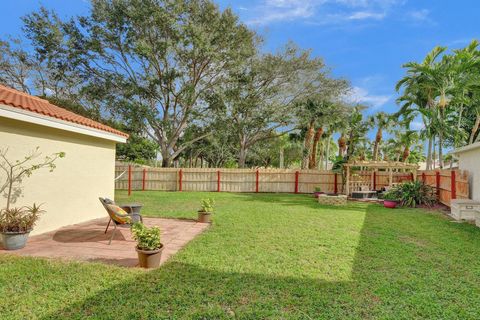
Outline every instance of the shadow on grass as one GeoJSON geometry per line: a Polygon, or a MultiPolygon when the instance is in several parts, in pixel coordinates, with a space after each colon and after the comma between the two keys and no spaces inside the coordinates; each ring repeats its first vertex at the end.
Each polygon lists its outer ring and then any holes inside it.
{"type": "Polygon", "coordinates": [[[375,205],[376,204],[348,201],[348,204],[344,206],[322,205],[318,203],[317,199],[310,194],[273,194],[251,193],[239,193],[235,195],[241,200],[244,201],[252,201],[268,203],[273,203],[288,206],[301,206],[309,208],[320,209],[333,209],[341,211],[342,210],[352,210],[365,211],[366,208],[371,205],[375,205]]]}
{"type": "MultiPolygon", "coordinates": [[[[475,319],[480,307],[478,273],[480,266],[477,258],[480,254],[480,241],[472,241],[464,245],[464,252],[457,252],[454,240],[464,237],[465,227],[453,226],[446,221],[413,211],[405,214],[391,210],[385,210],[379,206],[354,203],[346,207],[331,207],[337,210],[360,210],[365,212],[364,224],[361,229],[349,280],[345,281],[324,281],[321,277],[306,277],[299,272],[298,277],[283,277],[279,275],[229,272],[214,265],[201,266],[177,261],[169,262],[160,269],[134,276],[126,281],[111,285],[102,291],[95,292],[84,300],[76,301],[47,315],[42,319],[83,319],[88,317],[102,319],[218,319],[229,318],[252,319],[348,319],[383,318],[400,319],[423,318],[452,318],[475,319]],[[411,221],[418,218],[418,227],[411,221]]],[[[285,205],[292,205],[312,207],[318,205],[311,198],[294,196],[285,200],[285,205]]],[[[260,200],[256,194],[251,200],[260,200]]],[[[243,195],[247,200],[251,196],[243,195]]]]}

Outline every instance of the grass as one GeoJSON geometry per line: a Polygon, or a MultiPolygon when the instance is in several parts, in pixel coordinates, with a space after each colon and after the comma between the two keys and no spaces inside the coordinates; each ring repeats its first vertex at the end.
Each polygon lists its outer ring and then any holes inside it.
{"type": "Polygon", "coordinates": [[[116,195],[119,202],[136,201],[145,204],[144,213],[149,216],[195,218],[201,197],[214,197],[218,203],[213,226],[157,270],[149,272],[91,263],[74,263],[0,255],[0,313],[2,319],[153,319],[409,319],[415,318],[450,319],[477,319],[480,307],[480,229],[468,224],[452,223],[440,213],[414,209],[387,210],[377,205],[353,203],[341,208],[318,206],[310,196],[299,195],[136,192],[130,199],[122,192],[116,195]]]}

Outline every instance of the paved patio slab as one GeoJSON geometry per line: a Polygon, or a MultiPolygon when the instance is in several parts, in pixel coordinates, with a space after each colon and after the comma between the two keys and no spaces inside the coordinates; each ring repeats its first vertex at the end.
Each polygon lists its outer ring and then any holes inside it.
{"type": "MultiPolygon", "coordinates": [[[[39,257],[68,259],[69,260],[92,261],[118,265],[128,267],[134,267],[138,265],[138,260],[135,248],[135,242],[132,238],[128,227],[118,227],[110,246],[108,242],[113,230],[111,225],[106,235],[104,232],[108,222],[108,218],[92,220],[87,222],[66,227],[47,233],[30,237],[25,248],[13,251],[4,250],[0,244],[0,254],[5,253],[39,257]]],[[[192,220],[186,220],[155,218],[143,218],[146,226],[159,226],[161,230],[161,240],[164,245],[161,261],[162,264],[194,238],[208,228],[209,224],[199,223],[192,220]]]]}

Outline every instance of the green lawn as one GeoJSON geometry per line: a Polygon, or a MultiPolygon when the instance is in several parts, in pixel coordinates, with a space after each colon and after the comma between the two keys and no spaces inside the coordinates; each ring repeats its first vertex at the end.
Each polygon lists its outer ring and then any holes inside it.
{"type": "Polygon", "coordinates": [[[99,319],[219,319],[223,318],[256,319],[401,319],[423,318],[450,319],[478,319],[480,312],[480,229],[468,224],[453,223],[439,213],[413,209],[387,210],[378,205],[353,203],[342,208],[320,206],[309,196],[299,195],[136,192],[129,200],[122,191],[117,196],[118,201],[138,201],[145,205],[144,214],[151,216],[195,218],[199,200],[204,197],[215,197],[218,209],[212,227],[193,241],[158,270],[150,272],[91,263],[71,263],[0,255],[0,319],[82,319],[88,317],[99,319]]]}

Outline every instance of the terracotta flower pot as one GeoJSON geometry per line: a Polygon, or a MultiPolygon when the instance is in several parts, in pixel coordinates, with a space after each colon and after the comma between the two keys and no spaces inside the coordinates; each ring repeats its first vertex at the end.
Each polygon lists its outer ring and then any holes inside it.
{"type": "Polygon", "coordinates": [[[324,194],[324,192],[318,191],[320,192],[315,191],[317,192],[314,192],[314,197],[317,198],[318,198],[320,194],[324,194]]]}
{"type": "Polygon", "coordinates": [[[203,223],[209,223],[211,220],[211,213],[202,211],[198,211],[198,222],[203,223]]]}
{"type": "Polygon", "coordinates": [[[136,250],[138,255],[139,262],[139,266],[143,268],[158,268],[160,264],[162,252],[164,247],[162,243],[160,248],[155,250],[142,250],[137,247],[136,246],[136,250]]]}
{"type": "Polygon", "coordinates": [[[396,208],[397,204],[398,206],[398,201],[394,200],[384,200],[383,203],[384,203],[384,207],[387,208],[396,208]]]}

